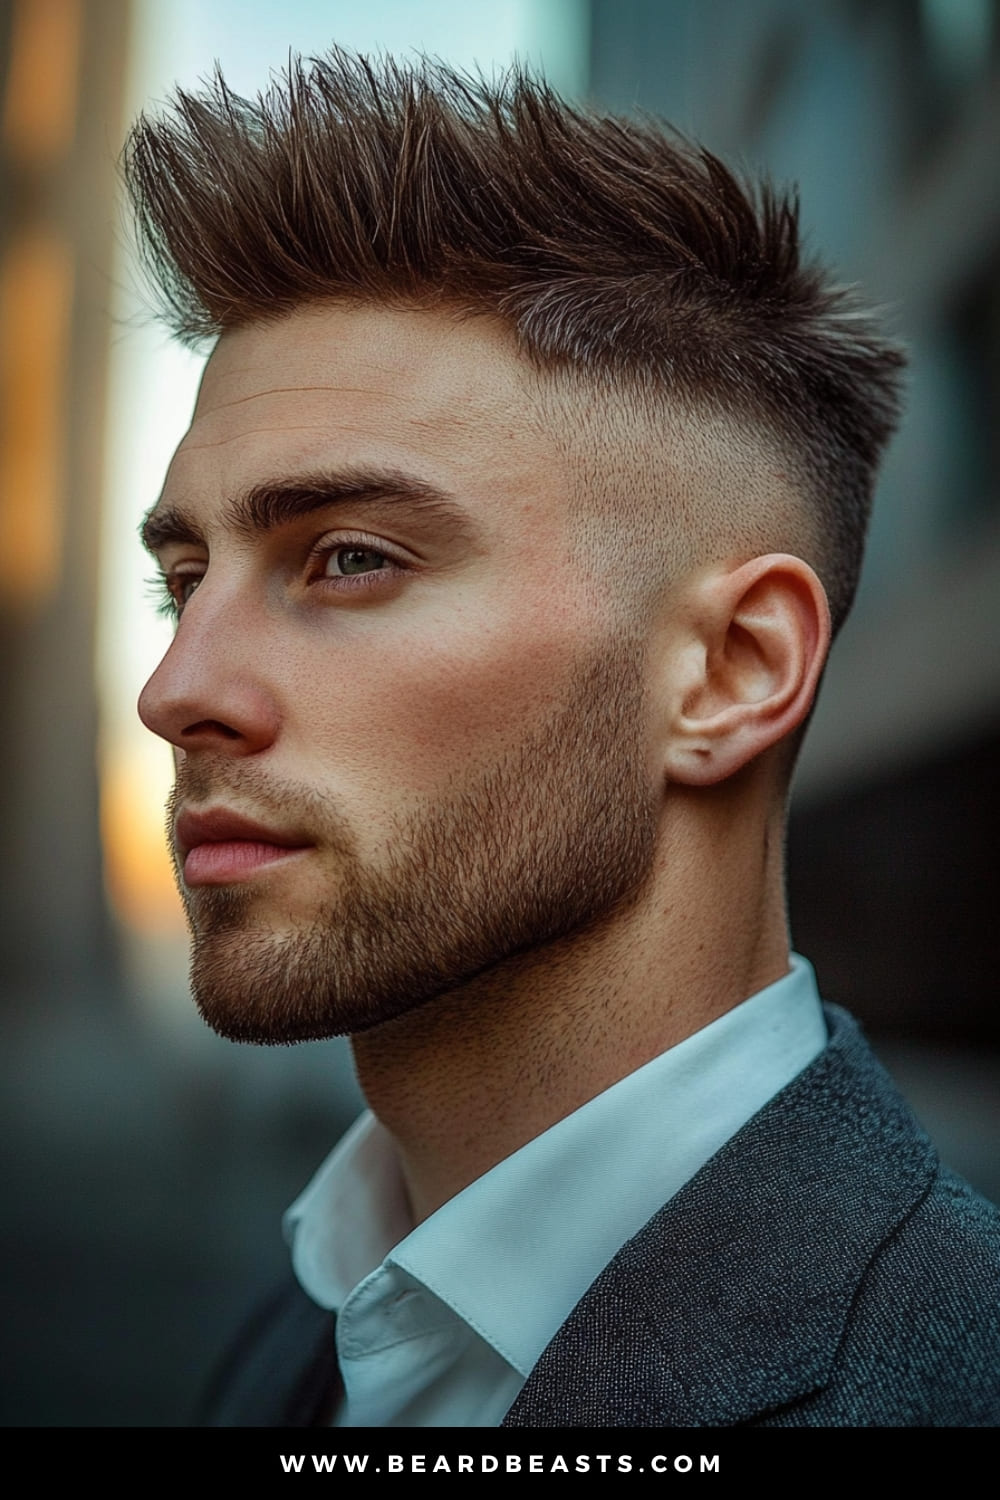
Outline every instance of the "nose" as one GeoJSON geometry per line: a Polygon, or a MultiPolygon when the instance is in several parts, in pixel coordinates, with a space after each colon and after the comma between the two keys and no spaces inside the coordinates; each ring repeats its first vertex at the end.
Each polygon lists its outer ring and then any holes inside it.
{"type": "Polygon", "coordinates": [[[275,742],[280,722],[277,703],[264,678],[261,654],[251,633],[233,619],[225,621],[209,610],[200,594],[185,610],[172,643],[142,691],[138,704],[139,717],[146,727],[182,751],[211,750],[237,756],[256,754],[275,742]]]}

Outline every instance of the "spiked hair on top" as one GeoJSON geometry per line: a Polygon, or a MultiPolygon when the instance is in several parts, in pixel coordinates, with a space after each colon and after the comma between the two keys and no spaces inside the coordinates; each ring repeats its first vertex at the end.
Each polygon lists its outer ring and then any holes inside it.
{"type": "Polygon", "coordinates": [[[307,63],[294,58],[282,80],[253,102],[231,93],[219,73],[204,94],[178,91],[172,112],[139,120],[126,144],[124,167],[147,263],[159,287],[163,316],[178,337],[190,343],[324,299],[428,307],[439,303],[497,315],[514,329],[523,353],[541,369],[574,371],[608,390],[620,385],[758,426],[789,455],[816,515],[834,626],[843,622],[857,585],[878,459],[898,418],[901,354],[849,292],[800,255],[797,201],[765,184],[744,185],[722,162],[656,123],[603,116],[569,106],[540,81],[515,68],[496,82],[465,76],[439,63],[371,61],[337,50],[307,63]]]}

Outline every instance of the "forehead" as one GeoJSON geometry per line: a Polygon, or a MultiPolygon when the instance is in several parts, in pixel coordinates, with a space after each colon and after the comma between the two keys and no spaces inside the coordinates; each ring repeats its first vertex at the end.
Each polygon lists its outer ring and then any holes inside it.
{"type": "Polygon", "coordinates": [[[486,318],[462,318],[450,312],[322,305],[300,309],[278,320],[224,333],[207,364],[192,423],[171,464],[163,498],[182,500],[186,509],[205,507],[261,482],[340,465],[385,464],[461,495],[487,498],[501,490],[509,498],[534,499],[559,491],[560,452],[532,394],[533,371],[519,356],[507,328],[486,318]]]}

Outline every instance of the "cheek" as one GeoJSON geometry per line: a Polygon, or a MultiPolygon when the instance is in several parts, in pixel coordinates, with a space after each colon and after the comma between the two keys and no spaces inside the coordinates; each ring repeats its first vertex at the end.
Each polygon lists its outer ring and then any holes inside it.
{"type": "Polygon", "coordinates": [[[413,770],[433,780],[440,779],[442,755],[453,765],[493,762],[505,750],[515,745],[559,703],[566,670],[550,641],[543,643],[528,636],[499,640],[480,640],[467,652],[432,655],[414,663],[408,681],[400,688],[397,704],[399,720],[408,726],[406,738],[414,759],[413,770]]]}
{"type": "Polygon", "coordinates": [[[327,693],[309,692],[312,708],[307,721],[302,698],[293,714],[306,754],[319,757],[322,778],[347,790],[349,785],[397,804],[410,797],[437,796],[463,774],[491,764],[547,720],[567,698],[581,670],[587,638],[593,651],[593,637],[574,627],[565,610],[523,607],[495,612],[452,610],[446,619],[411,620],[398,637],[388,623],[352,642],[350,652],[325,653],[327,693]]]}

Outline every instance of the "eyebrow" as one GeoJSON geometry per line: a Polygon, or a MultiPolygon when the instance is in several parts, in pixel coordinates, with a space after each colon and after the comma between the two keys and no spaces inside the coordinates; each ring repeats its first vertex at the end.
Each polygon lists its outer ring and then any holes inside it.
{"type": "MultiPolygon", "coordinates": [[[[331,473],[316,474],[264,482],[233,498],[224,509],[223,525],[244,538],[251,539],[326,508],[354,504],[409,505],[458,531],[469,530],[469,515],[453,496],[405,472],[389,469],[352,469],[331,473]]],[[[205,545],[204,531],[192,514],[181,504],[156,504],[141,524],[140,537],[145,548],[154,554],[169,543],[205,545]]]]}

